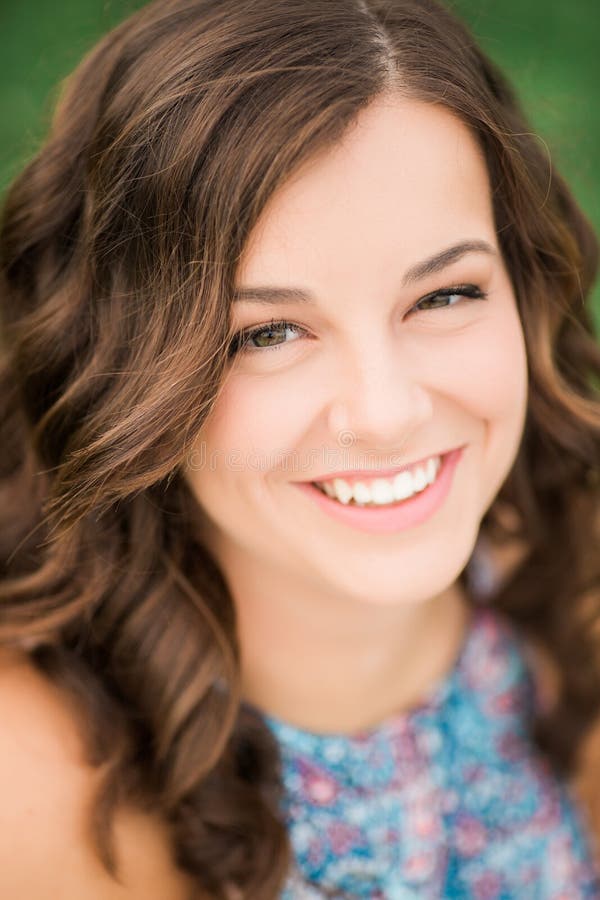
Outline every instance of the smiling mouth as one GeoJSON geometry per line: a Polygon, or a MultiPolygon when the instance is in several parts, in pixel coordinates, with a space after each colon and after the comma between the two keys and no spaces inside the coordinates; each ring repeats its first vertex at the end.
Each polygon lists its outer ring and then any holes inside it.
{"type": "Polygon", "coordinates": [[[391,477],[370,477],[360,480],[347,481],[342,478],[337,478],[322,482],[311,482],[311,484],[332,501],[348,506],[366,507],[374,509],[398,505],[424,492],[436,482],[447,454],[429,457],[421,463],[404,470],[391,477]]]}

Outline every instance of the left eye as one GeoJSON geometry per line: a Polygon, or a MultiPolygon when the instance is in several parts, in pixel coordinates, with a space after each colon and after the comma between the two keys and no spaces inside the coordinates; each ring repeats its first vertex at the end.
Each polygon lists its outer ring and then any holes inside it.
{"type": "Polygon", "coordinates": [[[285,340],[285,334],[289,331],[295,333],[306,333],[301,327],[289,322],[272,320],[270,324],[238,332],[231,341],[228,355],[233,356],[239,351],[249,349],[250,351],[259,350],[276,349],[284,344],[291,342],[285,340]],[[284,341],[273,342],[273,338],[284,336],[284,341]],[[257,344],[251,344],[254,340],[257,344]]]}
{"type": "Polygon", "coordinates": [[[420,311],[424,311],[447,308],[456,305],[463,298],[475,300],[480,299],[486,299],[486,295],[480,288],[475,285],[462,285],[436,291],[425,296],[412,307],[412,310],[420,311]]]}

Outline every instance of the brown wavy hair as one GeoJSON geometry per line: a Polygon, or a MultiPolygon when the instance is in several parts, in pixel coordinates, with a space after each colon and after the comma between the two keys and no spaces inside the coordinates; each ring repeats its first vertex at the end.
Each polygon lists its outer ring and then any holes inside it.
{"type": "Polygon", "coordinates": [[[532,736],[561,775],[579,771],[584,745],[600,709],[600,563],[599,559],[600,355],[587,302],[598,259],[593,232],[524,117],[505,79],[455,18],[431,0],[158,0],[124,21],[95,47],[65,84],[48,139],[7,193],[1,223],[0,496],[0,641],[26,650],[34,664],[75,701],[90,763],[104,772],[92,819],[99,857],[115,879],[120,875],[110,826],[121,803],[156,812],[168,825],[177,863],[200,889],[221,900],[234,885],[244,897],[276,898],[293,857],[280,809],[282,791],[277,746],[261,719],[241,702],[235,609],[224,576],[202,540],[202,512],[183,481],[182,466],[227,374],[230,310],[239,258],[265,203],[301,164],[339,140],[364,106],[388,91],[449,108],[473,131],[487,159],[499,239],[515,291],[528,352],[530,386],[525,430],[514,468],[482,522],[480,535],[493,545],[520,539],[528,551],[488,601],[539,644],[561,675],[557,702],[532,724],[532,736]]]}

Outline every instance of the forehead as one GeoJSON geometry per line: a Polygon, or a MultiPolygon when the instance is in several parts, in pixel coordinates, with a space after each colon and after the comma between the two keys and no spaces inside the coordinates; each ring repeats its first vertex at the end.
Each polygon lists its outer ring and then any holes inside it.
{"type": "Polygon", "coordinates": [[[338,277],[360,282],[366,271],[383,267],[407,268],[415,261],[461,240],[484,239],[496,244],[488,176],[481,150],[467,126],[442,106],[386,96],[363,110],[340,142],[303,165],[270,199],[248,241],[238,272],[238,283],[303,276],[316,278],[338,277]]]}

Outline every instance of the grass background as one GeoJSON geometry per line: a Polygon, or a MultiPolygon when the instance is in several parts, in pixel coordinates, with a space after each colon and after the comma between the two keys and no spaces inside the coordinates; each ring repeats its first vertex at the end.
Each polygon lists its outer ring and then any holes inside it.
{"type": "MultiPolygon", "coordinates": [[[[470,25],[483,47],[502,66],[518,89],[534,129],[545,140],[559,169],[563,172],[586,213],[600,232],[600,106],[596,96],[600,86],[600,3],[596,0],[487,0],[452,0],[453,7],[470,25]]],[[[59,84],[98,37],[140,5],[144,0],[0,0],[0,193],[39,144],[47,127],[59,84]]],[[[594,318],[600,334],[600,286],[593,295],[594,318]]]]}

